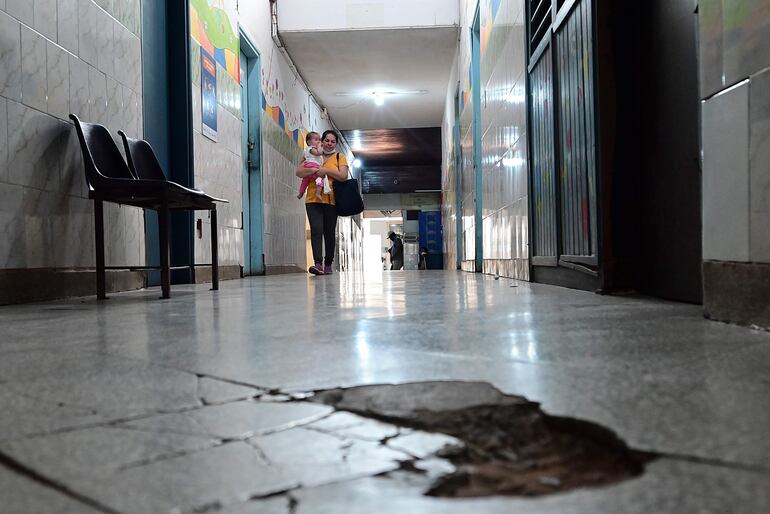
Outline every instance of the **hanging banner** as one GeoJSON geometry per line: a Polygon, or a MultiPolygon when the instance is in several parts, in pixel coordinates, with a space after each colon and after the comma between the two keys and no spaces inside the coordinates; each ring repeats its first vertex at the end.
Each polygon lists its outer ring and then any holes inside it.
{"type": "Polygon", "coordinates": [[[208,55],[206,51],[201,49],[201,98],[202,120],[202,134],[212,140],[217,142],[217,71],[216,62],[212,56],[208,55]]]}

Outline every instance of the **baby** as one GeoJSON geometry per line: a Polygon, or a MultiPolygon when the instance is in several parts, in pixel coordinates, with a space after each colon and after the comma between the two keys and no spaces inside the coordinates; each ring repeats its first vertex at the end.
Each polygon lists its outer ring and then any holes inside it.
{"type": "MultiPolygon", "coordinates": [[[[304,152],[304,157],[303,168],[320,169],[324,162],[324,154],[321,145],[321,139],[319,133],[315,132],[309,132],[306,137],[306,141],[307,147],[304,152]]],[[[320,177],[315,173],[302,179],[297,198],[301,199],[304,195],[311,181],[315,181],[316,185],[316,197],[320,199],[322,198],[321,194],[328,189],[328,179],[325,177],[320,177]]]]}

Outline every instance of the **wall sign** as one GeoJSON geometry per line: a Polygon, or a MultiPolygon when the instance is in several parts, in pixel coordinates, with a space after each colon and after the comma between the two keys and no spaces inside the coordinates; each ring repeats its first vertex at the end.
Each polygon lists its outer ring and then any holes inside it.
{"type": "Polygon", "coordinates": [[[217,81],[216,77],[217,71],[216,62],[212,56],[208,55],[206,51],[201,49],[201,98],[202,120],[202,134],[212,140],[217,142],[217,81]]]}

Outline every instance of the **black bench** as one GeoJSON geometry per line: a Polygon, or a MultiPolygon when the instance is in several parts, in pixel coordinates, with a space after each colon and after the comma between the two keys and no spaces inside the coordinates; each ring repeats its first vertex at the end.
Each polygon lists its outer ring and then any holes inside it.
{"type": "MultiPolygon", "coordinates": [[[[131,139],[119,131],[124,143],[128,164],[124,159],[108,130],[101,125],[82,122],[72,113],[71,118],[75,126],[83,155],[86,181],[89,188],[89,198],[94,199],[97,294],[98,299],[106,299],[106,269],[152,270],[161,269],[162,298],[170,298],[169,232],[169,214],[171,210],[207,210],[211,212],[212,289],[218,290],[217,202],[228,202],[208,195],[202,191],[188,188],[167,180],[151,147],[146,141],[131,139]],[[155,210],[159,213],[160,266],[105,266],[104,251],[104,234],[103,201],[155,210]]],[[[178,266],[173,269],[184,269],[209,264],[178,266]]]]}

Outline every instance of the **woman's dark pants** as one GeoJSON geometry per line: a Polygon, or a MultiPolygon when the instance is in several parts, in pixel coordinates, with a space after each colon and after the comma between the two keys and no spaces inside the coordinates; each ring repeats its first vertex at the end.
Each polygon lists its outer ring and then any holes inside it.
{"type": "Polygon", "coordinates": [[[326,204],[316,203],[306,203],[306,209],[311,231],[311,242],[314,262],[319,263],[323,261],[325,265],[330,266],[334,258],[337,217],[335,206],[326,204]],[[324,248],[321,246],[325,246],[326,255],[325,259],[322,259],[324,248]]]}

